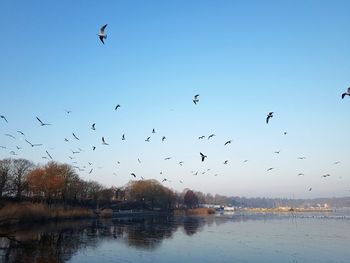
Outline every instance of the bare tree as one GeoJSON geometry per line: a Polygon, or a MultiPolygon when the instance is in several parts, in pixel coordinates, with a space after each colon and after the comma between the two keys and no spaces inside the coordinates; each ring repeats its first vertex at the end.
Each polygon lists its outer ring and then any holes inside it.
{"type": "Polygon", "coordinates": [[[3,195],[3,194],[9,190],[10,183],[11,177],[12,176],[11,173],[12,160],[10,159],[2,159],[4,160],[0,160],[0,199],[3,195]]]}
{"type": "Polygon", "coordinates": [[[16,195],[16,197],[20,199],[25,188],[25,177],[26,175],[34,165],[31,161],[24,159],[17,159],[13,160],[13,179],[12,183],[13,189],[16,195]]]}

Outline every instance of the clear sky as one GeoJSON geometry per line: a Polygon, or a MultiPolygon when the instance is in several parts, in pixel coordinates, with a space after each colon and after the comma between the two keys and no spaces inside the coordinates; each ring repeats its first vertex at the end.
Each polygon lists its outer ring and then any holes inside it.
{"type": "Polygon", "coordinates": [[[0,29],[2,37],[0,43],[0,80],[1,94],[0,115],[6,116],[8,123],[0,118],[0,146],[0,158],[15,157],[27,158],[37,163],[45,163],[46,149],[56,161],[69,163],[86,169],[78,174],[86,180],[96,180],[107,186],[121,186],[133,179],[130,173],[135,173],[139,178],[169,179],[164,185],[179,191],[187,187],[200,191],[230,195],[298,198],[344,196],[350,196],[350,136],[350,97],[340,98],[350,84],[350,1],[344,1],[92,1],[27,1],[3,0],[0,4],[0,29]],[[108,22],[104,46],[97,37],[99,28],[108,22]],[[53,125],[41,127],[35,116],[53,125]],[[44,145],[32,148],[24,139],[44,145]],[[274,117],[266,124],[266,114],[274,111],[274,117]],[[192,101],[194,94],[200,94],[197,106],[192,101]],[[200,151],[209,157],[201,163],[200,151]],[[109,145],[102,145],[102,135],[109,145]],[[79,148],[84,150],[77,154],[71,154],[79,148]],[[79,141],[73,138],[72,131],[79,137],[79,141]],[[89,129],[96,122],[96,131],[89,129]],[[208,134],[217,135],[208,141],[208,134]],[[226,140],[232,140],[231,144],[224,146],[226,140]],[[17,130],[24,131],[25,137],[20,135],[17,130]],[[9,151],[14,151],[18,156],[12,156],[9,151]],[[113,110],[117,104],[122,106],[117,110],[113,110]],[[161,141],[162,136],[167,136],[165,142],[161,141]],[[13,134],[16,139],[4,135],[13,134]],[[320,178],[325,174],[331,174],[326,178],[320,178]],[[120,140],[123,133],[126,141],[120,140]],[[197,138],[206,135],[202,141],[197,138]],[[150,135],[150,142],[144,141],[150,135]]]}

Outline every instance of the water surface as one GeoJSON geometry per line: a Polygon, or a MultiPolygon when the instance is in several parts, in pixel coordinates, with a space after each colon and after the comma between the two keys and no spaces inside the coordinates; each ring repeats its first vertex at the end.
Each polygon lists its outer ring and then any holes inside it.
{"type": "Polygon", "coordinates": [[[335,213],[264,214],[240,213],[216,215],[203,217],[175,217],[171,216],[139,218],[130,218],[110,220],[94,220],[72,221],[1,229],[1,235],[6,237],[0,238],[0,262],[153,262],[306,262],[349,262],[350,254],[350,217],[348,213],[339,212],[335,213]]]}

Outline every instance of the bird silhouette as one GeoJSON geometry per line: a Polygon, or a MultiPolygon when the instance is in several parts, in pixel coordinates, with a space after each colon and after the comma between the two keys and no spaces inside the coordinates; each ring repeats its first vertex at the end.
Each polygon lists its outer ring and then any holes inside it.
{"type": "Polygon", "coordinates": [[[312,190],[311,186],[308,190],[308,191],[312,191],[312,190]]]}
{"type": "Polygon", "coordinates": [[[7,118],[3,115],[0,115],[1,120],[2,118],[7,124],[8,122],[7,118]]]}
{"type": "Polygon", "coordinates": [[[287,132],[285,130],[284,135],[287,135],[287,132]]]}
{"type": "Polygon", "coordinates": [[[166,138],[164,135],[162,138],[162,142],[163,142],[167,139],[166,138]]]}
{"type": "Polygon", "coordinates": [[[153,135],[154,134],[156,133],[154,127],[152,130],[153,135]]]}
{"type": "Polygon", "coordinates": [[[200,152],[202,162],[204,162],[205,158],[207,158],[207,156],[200,152]]]}
{"type": "Polygon", "coordinates": [[[212,134],[208,136],[208,140],[216,135],[214,134],[212,134]]]}
{"type": "Polygon", "coordinates": [[[197,104],[199,102],[199,98],[200,94],[196,94],[196,96],[195,94],[192,100],[194,103],[195,104],[197,104]]]}
{"type": "Polygon", "coordinates": [[[326,174],[324,175],[320,176],[324,178],[331,176],[330,174],[326,174]]]}
{"type": "Polygon", "coordinates": [[[230,141],[225,142],[224,146],[225,146],[232,143],[232,140],[228,140],[230,141]]]}
{"type": "Polygon", "coordinates": [[[131,173],[131,174],[135,179],[136,177],[135,173],[131,173]]]}
{"type": "Polygon", "coordinates": [[[224,163],[225,165],[228,164],[228,160],[225,160],[224,163]]]}
{"type": "Polygon", "coordinates": [[[16,137],[10,134],[5,134],[5,136],[7,136],[13,139],[16,139],[16,137]]]}
{"type": "Polygon", "coordinates": [[[342,94],[342,98],[343,100],[345,96],[350,96],[350,87],[346,90],[348,91],[342,94]]]}
{"type": "Polygon", "coordinates": [[[93,167],[89,172],[89,174],[91,174],[93,170],[93,167]]]}
{"type": "Polygon", "coordinates": [[[17,133],[22,134],[20,135],[25,136],[25,134],[21,131],[18,130],[17,133]]]}
{"type": "Polygon", "coordinates": [[[138,162],[141,163],[141,161],[138,157],[138,162]]]}
{"type": "Polygon", "coordinates": [[[184,162],[182,160],[181,162],[180,160],[179,165],[182,166],[184,162]]]}
{"type": "Polygon", "coordinates": [[[92,146],[93,151],[95,151],[96,147],[97,146],[92,146]]]}
{"type": "Polygon", "coordinates": [[[108,145],[110,144],[106,143],[104,137],[102,137],[102,144],[104,145],[108,145]]]}
{"type": "Polygon", "coordinates": [[[97,129],[95,127],[96,123],[93,123],[91,127],[91,129],[95,131],[97,129]]]}
{"type": "Polygon", "coordinates": [[[117,104],[115,108],[116,111],[120,106],[121,108],[121,105],[119,104],[117,104]]]}
{"type": "Polygon", "coordinates": [[[46,150],[47,155],[48,155],[51,160],[53,159],[49,152],[46,150]]]}
{"type": "Polygon", "coordinates": [[[107,39],[107,35],[105,33],[105,28],[106,28],[108,24],[106,24],[100,28],[98,36],[99,36],[100,41],[104,44],[104,39],[107,39]]]}
{"type": "Polygon", "coordinates": [[[65,143],[66,142],[68,142],[70,141],[66,138],[64,138],[65,143]]]}
{"type": "Polygon", "coordinates": [[[164,160],[170,160],[171,158],[172,157],[168,157],[164,158],[164,160]]]}
{"type": "Polygon", "coordinates": [[[266,170],[269,171],[270,171],[274,169],[274,168],[271,167],[266,170]]]}
{"type": "Polygon", "coordinates": [[[273,113],[275,112],[269,112],[266,119],[266,122],[268,125],[269,119],[273,117],[273,113]]]}
{"type": "Polygon", "coordinates": [[[198,139],[204,139],[206,137],[204,136],[199,136],[198,139]]]}
{"type": "Polygon", "coordinates": [[[42,144],[33,144],[27,140],[25,138],[25,141],[29,144],[30,144],[31,147],[42,146],[42,144]]]}
{"type": "Polygon", "coordinates": [[[72,132],[73,137],[77,140],[81,140],[73,133],[72,132]]]}
{"type": "Polygon", "coordinates": [[[73,111],[70,110],[65,110],[66,113],[69,114],[73,111]]]}
{"type": "Polygon", "coordinates": [[[145,139],[146,142],[150,142],[150,138],[152,137],[147,137],[149,138],[145,139]]]}
{"type": "Polygon", "coordinates": [[[122,135],[122,140],[125,140],[125,134],[122,135]]]}
{"type": "Polygon", "coordinates": [[[71,150],[72,152],[72,154],[79,154],[80,152],[79,151],[75,151],[71,150]]]}
{"type": "Polygon", "coordinates": [[[303,176],[304,174],[303,173],[299,173],[298,176],[303,176]]]}
{"type": "Polygon", "coordinates": [[[280,150],[276,151],[273,153],[279,154],[280,152],[280,150]]]}
{"type": "Polygon", "coordinates": [[[242,161],[245,163],[249,161],[247,160],[242,161]]]}
{"type": "Polygon", "coordinates": [[[36,115],[36,118],[40,123],[41,126],[47,126],[52,124],[42,122],[36,115]]]}

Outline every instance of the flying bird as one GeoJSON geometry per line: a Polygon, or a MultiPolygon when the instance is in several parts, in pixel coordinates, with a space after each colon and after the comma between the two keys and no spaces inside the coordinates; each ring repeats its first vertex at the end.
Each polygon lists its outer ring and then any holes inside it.
{"type": "Polygon", "coordinates": [[[123,133],[122,138],[122,140],[125,140],[125,135],[123,133]]]}
{"type": "Polygon", "coordinates": [[[343,100],[345,96],[350,96],[350,87],[346,90],[348,91],[342,94],[342,98],[343,100]]]}
{"type": "Polygon", "coordinates": [[[121,105],[119,104],[117,104],[115,108],[116,111],[120,106],[121,108],[121,105]]]}
{"type": "Polygon", "coordinates": [[[307,158],[303,156],[304,157],[298,157],[298,159],[302,160],[307,158]]]}
{"type": "Polygon", "coordinates": [[[230,141],[225,142],[224,146],[228,145],[226,144],[231,144],[232,142],[232,140],[228,140],[230,141]]]}
{"type": "Polygon", "coordinates": [[[9,134],[5,134],[5,136],[7,136],[13,139],[16,139],[13,135],[9,134]]]}
{"type": "Polygon", "coordinates": [[[199,102],[199,98],[200,94],[195,94],[197,95],[194,95],[193,99],[192,99],[195,105],[196,104],[199,102]]]}
{"type": "Polygon", "coordinates": [[[93,170],[93,167],[89,172],[89,174],[91,174],[93,170]]]}
{"type": "Polygon", "coordinates": [[[164,158],[164,160],[170,160],[171,158],[172,157],[168,157],[164,158]]]}
{"type": "Polygon", "coordinates": [[[25,139],[26,142],[32,146],[30,147],[41,146],[43,145],[41,144],[33,144],[27,140],[25,139]]]}
{"type": "Polygon", "coordinates": [[[269,171],[270,171],[274,169],[274,168],[271,167],[266,170],[269,171]]]}
{"type": "Polygon", "coordinates": [[[165,177],[162,181],[163,182],[168,181],[165,177]]]}
{"type": "Polygon", "coordinates": [[[242,161],[245,163],[249,161],[247,160],[242,161]]]}
{"type": "Polygon", "coordinates": [[[92,146],[93,151],[95,151],[96,147],[97,146],[92,146]]]}
{"type": "Polygon", "coordinates": [[[162,142],[163,142],[167,139],[166,138],[164,135],[162,138],[162,142]]]}
{"type": "Polygon", "coordinates": [[[108,145],[110,144],[106,143],[104,137],[102,137],[102,144],[104,145],[108,145]]]}
{"type": "Polygon", "coordinates": [[[269,112],[266,119],[266,122],[268,125],[269,119],[273,117],[273,113],[275,112],[269,112]]]}
{"type": "Polygon", "coordinates": [[[95,127],[96,123],[93,123],[91,127],[91,129],[95,131],[97,129],[95,127]]]}
{"type": "Polygon", "coordinates": [[[287,132],[285,130],[284,135],[287,135],[287,132]]]}
{"type": "Polygon", "coordinates": [[[152,130],[152,133],[156,133],[154,127],[152,130]]]}
{"type": "Polygon", "coordinates": [[[279,151],[275,151],[274,153],[279,154],[280,153],[280,149],[279,151]]]}
{"type": "Polygon", "coordinates": [[[22,134],[20,135],[25,136],[25,134],[21,131],[17,131],[17,133],[22,134]]]}
{"type": "Polygon", "coordinates": [[[72,154],[76,154],[81,153],[79,151],[75,151],[71,150],[72,152],[72,154]]]}
{"type": "Polygon", "coordinates": [[[228,160],[225,160],[224,163],[225,165],[228,164],[228,160]]]}
{"type": "Polygon", "coordinates": [[[312,191],[312,190],[311,186],[308,190],[308,191],[312,191]]]}
{"type": "Polygon", "coordinates": [[[181,162],[180,160],[179,165],[182,166],[184,162],[182,160],[181,162]]]}
{"type": "Polygon", "coordinates": [[[135,179],[136,177],[135,173],[131,173],[131,174],[135,179]]]}
{"type": "Polygon", "coordinates": [[[22,148],[22,147],[16,146],[17,150],[23,149],[22,148]]]}
{"type": "Polygon", "coordinates": [[[65,110],[66,113],[69,114],[73,111],[70,110],[65,110]]]}
{"type": "Polygon", "coordinates": [[[77,140],[81,140],[73,133],[72,132],[73,137],[77,140]]]}
{"type": "Polygon", "coordinates": [[[212,134],[208,136],[208,140],[216,135],[214,134],[212,134]]]}
{"type": "Polygon", "coordinates": [[[100,41],[104,44],[104,39],[107,39],[107,35],[105,33],[105,29],[107,26],[107,24],[106,24],[100,28],[98,36],[99,36],[100,41]]]}
{"type": "Polygon", "coordinates": [[[200,152],[202,162],[204,162],[205,158],[207,158],[207,156],[200,152]]]}
{"type": "Polygon", "coordinates": [[[52,124],[42,122],[36,115],[36,118],[40,123],[41,126],[45,126],[50,125],[52,124]]]}
{"type": "Polygon", "coordinates": [[[141,163],[141,161],[138,157],[138,162],[141,163]]]}
{"type": "Polygon", "coordinates": [[[51,160],[54,159],[52,157],[46,149],[47,156],[48,155],[51,160]]]}
{"type": "Polygon", "coordinates": [[[149,138],[145,139],[146,142],[149,142],[151,137],[147,137],[149,138]]]}
{"type": "Polygon", "coordinates": [[[204,139],[206,137],[204,136],[199,136],[198,139],[204,139]]]}
{"type": "Polygon", "coordinates": [[[299,173],[298,176],[303,176],[304,174],[303,173],[299,173]]]}
{"type": "Polygon", "coordinates": [[[4,115],[0,115],[0,119],[1,117],[7,124],[8,122],[8,121],[4,115]]]}
{"type": "Polygon", "coordinates": [[[324,175],[320,176],[324,178],[331,176],[330,174],[326,174],[324,175]]]}
{"type": "Polygon", "coordinates": [[[66,138],[64,138],[65,143],[66,142],[68,142],[70,141],[66,138]]]}

